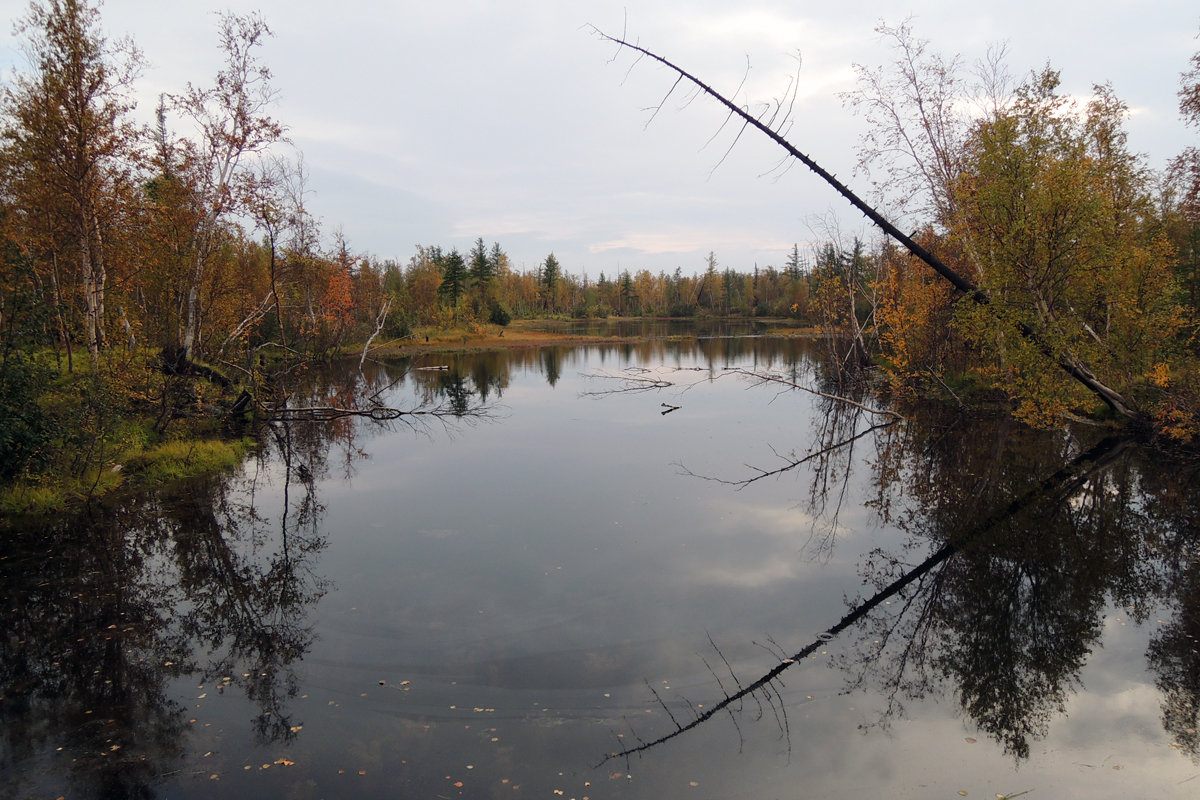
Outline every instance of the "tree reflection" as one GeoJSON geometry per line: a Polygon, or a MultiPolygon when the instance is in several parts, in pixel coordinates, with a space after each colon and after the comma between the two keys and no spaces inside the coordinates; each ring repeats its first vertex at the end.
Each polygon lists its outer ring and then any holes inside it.
{"type": "MultiPolygon", "coordinates": [[[[874,616],[843,665],[854,686],[877,685],[888,699],[881,723],[902,712],[905,700],[918,697],[945,681],[952,687],[965,714],[1017,758],[1028,756],[1030,740],[1040,737],[1078,683],[1079,670],[1100,638],[1104,610],[1110,598],[1128,594],[1140,575],[1120,568],[1141,564],[1119,558],[1145,527],[1129,527],[1121,492],[1113,489],[1130,475],[1119,457],[1129,446],[1106,440],[1104,453],[1087,452],[1040,482],[1045,469],[987,437],[976,437],[974,447],[958,446],[946,461],[932,457],[945,439],[933,430],[930,439],[911,442],[912,462],[892,472],[904,476],[903,491],[908,494],[897,524],[911,535],[909,547],[919,546],[919,540],[960,541],[967,531],[970,538],[940,572],[891,613],[874,616]],[[1005,508],[996,523],[981,530],[971,519],[983,508],[1005,508]],[[1084,473],[1073,468],[1082,459],[1090,465],[1084,473]],[[1019,497],[1021,501],[1000,505],[1005,497],[1019,497]]],[[[864,577],[878,584],[903,565],[899,556],[879,549],[861,564],[864,577]]]]}
{"type": "Polygon", "coordinates": [[[185,751],[185,708],[171,698],[171,681],[188,674],[223,691],[237,685],[259,708],[252,726],[263,741],[292,736],[285,699],[296,694],[295,665],[313,640],[306,613],[326,589],[312,565],[325,543],[312,512],[311,483],[298,513],[309,515],[311,526],[289,525],[286,509],[279,535],[269,533],[253,505],[234,503],[228,483],[211,479],[173,497],[129,499],[111,508],[92,510],[89,518],[26,531],[9,531],[9,555],[0,571],[7,599],[0,618],[9,635],[0,646],[2,768],[7,785],[17,787],[36,763],[48,763],[71,773],[75,796],[152,797],[152,786],[185,751]]]}
{"type": "Polygon", "coordinates": [[[778,676],[839,635],[854,635],[839,663],[849,690],[874,690],[884,697],[875,725],[888,726],[912,700],[946,692],[954,695],[964,716],[1018,760],[1025,759],[1079,686],[1081,670],[1101,641],[1108,607],[1128,608],[1135,619],[1144,620],[1150,608],[1165,604],[1175,608],[1174,617],[1156,630],[1147,655],[1163,699],[1163,726],[1180,749],[1196,758],[1200,748],[1200,610],[1200,493],[1194,463],[1164,470],[1160,453],[1153,466],[1133,442],[1111,437],[1082,450],[1079,438],[1065,431],[1041,433],[1020,429],[1004,419],[926,417],[918,411],[901,425],[862,426],[861,409],[843,409],[822,418],[809,454],[785,457],[783,466],[728,483],[744,488],[761,478],[803,465],[812,470],[811,508],[832,509],[833,531],[852,467],[849,446],[873,440],[871,509],[907,536],[898,545],[871,550],[860,561],[860,574],[875,593],[850,601],[848,614],[791,656],[780,651],[778,663],[753,681],[730,675],[739,691],[723,691],[716,703],[680,703],[673,711],[674,728],[658,738],[644,737],[607,758],[639,755],[722,713],[730,713],[749,695],[775,707],[784,735],[790,730],[778,691],[778,676]]]}
{"type": "Polygon", "coordinates": [[[1165,573],[1166,595],[1174,616],[1158,628],[1149,645],[1147,656],[1162,698],[1161,703],[1163,724],[1176,746],[1200,763],[1200,612],[1200,543],[1195,532],[1200,531],[1200,493],[1197,489],[1199,475],[1195,464],[1186,469],[1154,473],[1154,478],[1147,481],[1143,491],[1156,501],[1148,505],[1147,512],[1160,532],[1166,563],[1165,573]]]}
{"type": "Polygon", "coordinates": [[[148,787],[179,754],[184,721],[181,707],[168,697],[163,665],[178,649],[180,638],[172,623],[173,592],[153,579],[153,550],[162,544],[160,532],[152,527],[133,530],[118,523],[135,509],[119,506],[105,512],[97,511],[79,525],[8,532],[7,554],[0,562],[4,601],[0,621],[6,633],[0,641],[0,743],[0,779],[16,797],[28,776],[25,766],[43,762],[60,749],[72,757],[59,759],[82,793],[105,797],[148,797],[148,787]]]}
{"type": "MultiPolygon", "coordinates": [[[[80,517],[0,528],[5,545],[0,561],[0,625],[6,633],[0,637],[0,780],[5,796],[154,797],[157,785],[185,764],[196,729],[188,708],[175,699],[183,686],[201,684],[205,695],[239,692],[252,704],[250,727],[260,744],[290,741],[303,726],[291,706],[301,687],[299,667],[314,638],[310,612],[329,588],[317,566],[327,543],[318,488],[333,466],[348,477],[366,453],[358,440],[395,423],[347,415],[288,422],[285,415],[258,428],[256,454],[237,474],[191,482],[157,494],[127,495],[87,509],[80,517]]],[[[357,408],[383,404],[380,398],[413,377],[409,362],[318,369],[291,383],[284,408],[357,408]]],[[[431,417],[401,417],[398,423],[421,429],[423,419],[483,415],[482,397],[508,386],[502,369],[464,364],[460,369],[417,372],[417,388],[431,398],[431,417]]]]}
{"type": "Polygon", "coordinates": [[[5,555],[0,558],[0,624],[6,632],[0,639],[0,779],[8,796],[61,794],[63,779],[70,781],[69,797],[154,797],[155,786],[184,763],[192,724],[177,697],[180,683],[208,685],[214,694],[240,690],[256,709],[250,725],[260,742],[290,740],[299,727],[288,705],[299,689],[298,665],[314,639],[308,613],[328,588],[316,565],[326,544],[317,486],[334,443],[353,453],[353,426],[275,423],[264,430],[256,460],[239,476],[196,481],[159,495],[124,496],[69,520],[4,528],[5,555]]]}

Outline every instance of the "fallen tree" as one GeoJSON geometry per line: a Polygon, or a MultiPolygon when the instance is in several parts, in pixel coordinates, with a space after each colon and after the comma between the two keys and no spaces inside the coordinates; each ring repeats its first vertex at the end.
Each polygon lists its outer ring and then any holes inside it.
{"type": "MultiPolygon", "coordinates": [[[[656,62],[675,73],[676,79],[656,109],[655,114],[681,83],[688,83],[729,110],[730,118],[742,120],[742,131],[752,128],[762,133],[831,186],[874,224],[954,287],[962,296],[983,307],[991,307],[991,299],[985,291],[953,269],[898,228],[878,211],[816,162],[785,139],[779,128],[773,126],[782,104],[777,104],[773,113],[764,121],[671,61],[621,36],[610,35],[592,25],[591,30],[603,40],[656,62]]],[[[1149,428],[1149,419],[1133,403],[1098,377],[1090,366],[1068,348],[1055,348],[1040,333],[1022,320],[1014,323],[1018,333],[1074,380],[1086,388],[1135,429],[1149,428]]]]}

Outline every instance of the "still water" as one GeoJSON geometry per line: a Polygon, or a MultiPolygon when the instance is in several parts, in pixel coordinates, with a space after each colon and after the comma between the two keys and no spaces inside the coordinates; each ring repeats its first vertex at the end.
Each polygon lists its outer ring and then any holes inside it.
{"type": "Polygon", "coordinates": [[[730,337],[428,357],[421,361],[339,366],[315,376],[296,404],[428,411],[428,415],[275,423],[262,431],[260,451],[234,475],[89,510],[81,519],[10,530],[0,561],[0,784],[3,797],[789,798],[828,797],[1192,797],[1200,795],[1200,557],[1196,471],[1092,430],[1038,432],[945,410],[904,409],[904,420],[832,400],[790,386],[829,389],[814,366],[814,342],[730,337]]]}

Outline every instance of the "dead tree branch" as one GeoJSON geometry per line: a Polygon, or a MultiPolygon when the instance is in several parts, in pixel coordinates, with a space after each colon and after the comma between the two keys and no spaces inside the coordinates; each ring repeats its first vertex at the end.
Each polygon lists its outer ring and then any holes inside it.
{"type": "Polygon", "coordinates": [[[818,459],[848,445],[878,430],[896,424],[896,419],[871,426],[845,439],[798,458],[794,456],[783,456],[778,451],[774,451],[785,463],[780,467],[768,470],[746,464],[747,468],[753,470],[756,474],[749,478],[733,480],[697,474],[680,464],[683,475],[735,487],[739,490],[763,479],[780,475],[795,469],[813,460],[818,459]]]}
{"type": "Polygon", "coordinates": [[[591,396],[598,397],[623,393],[639,393],[674,387],[676,383],[657,377],[653,377],[653,371],[643,368],[629,368],[616,375],[610,374],[597,373],[587,376],[593,378],[601,378],[619,380],[622,385],[618,388],[582,393],[581,396],[591,396]]]}
{"type": "Polygon", "coordinates": [[[388,315],[391,309],[393,300],[389,295],[382,303],[376,316],[376,322],[374,330],[365,342],[362,353],[360,358],[359,369],[361,371],[372,342],[379,334],[386,324],[388,315]]]}

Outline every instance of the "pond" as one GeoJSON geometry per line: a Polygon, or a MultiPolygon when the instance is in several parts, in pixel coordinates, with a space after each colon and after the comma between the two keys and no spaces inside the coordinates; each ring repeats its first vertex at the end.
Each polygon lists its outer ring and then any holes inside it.
{"type": "Polygon", "coordinates": [[[947,409],[907,409],[899,421],[862,396],[854,406],[800,388],[832,390],[815,363],[816,341],[748,336],[513,350],[331,368],[313,376],[304,403],[428,411],[427,415],[274,423],[237,474],[91,508],[79,518],[10,530],[0,558],[0,781],[6,797],[405,797],[688,798],[765,797],[1194,797],[1200,790],[1200,494],[1194,465],[1172,463],[1095,429],[1041,431],[947,409]]]}

